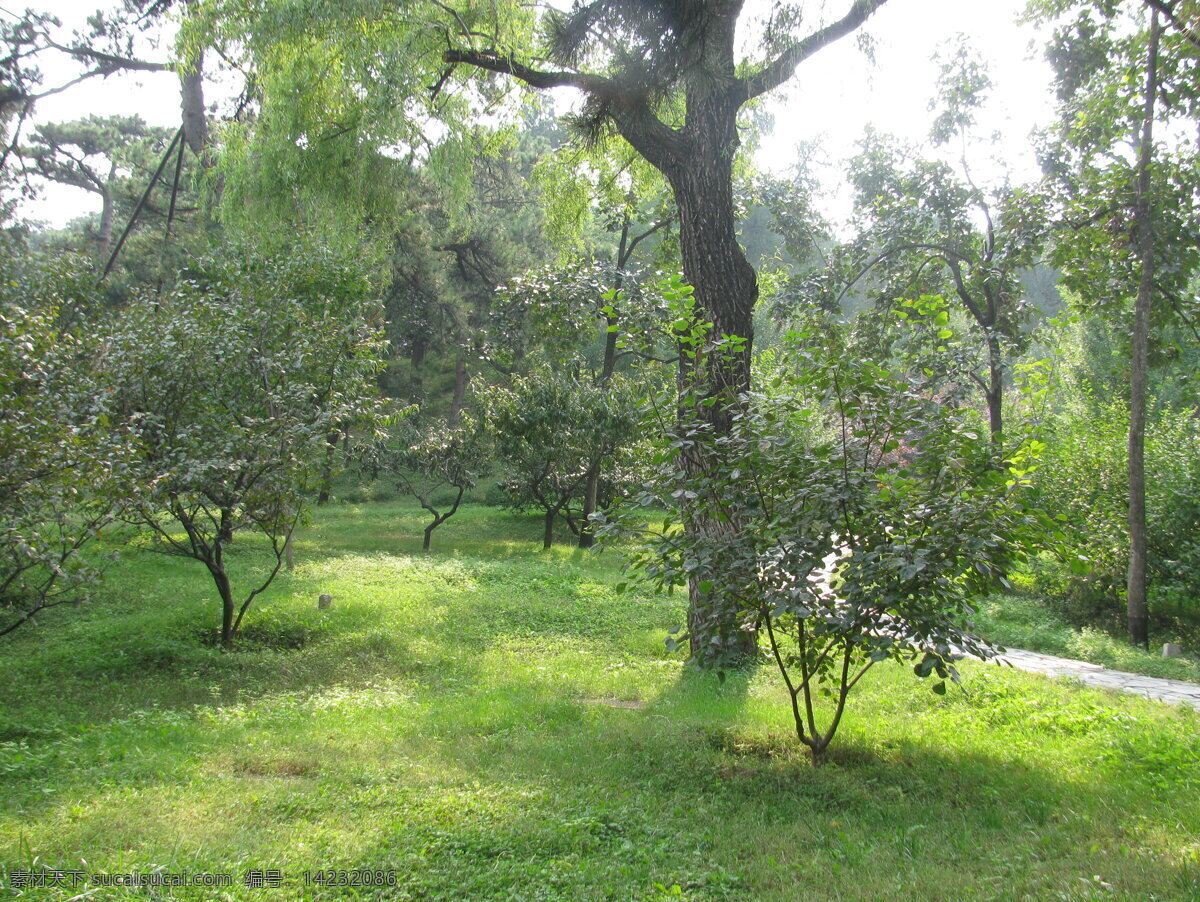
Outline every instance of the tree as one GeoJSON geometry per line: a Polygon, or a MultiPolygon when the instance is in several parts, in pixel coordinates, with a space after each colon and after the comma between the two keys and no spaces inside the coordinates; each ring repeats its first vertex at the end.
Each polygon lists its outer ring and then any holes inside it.
{"type": "Polygon", "coordinates": [[[543,365],[513,379],[510,387],[496,386],[483,391],[481,398],[489,429],[495,437],[496,451],[506,473],[503,484],[514,508],[536,507],[544,512],[543,548],[552,547],[554,524],[563,515],[576,533],[581,528],[571,508],[579,501],[595,456],[608,457],[630,440],[638,423],[637,406],[629,383],[620,379],[601,387],[578,375],[543,365]]]}
{"type": "Polygon", "coordinates": [[[43,179],[83,190],[101,197],[101,211],[99,225],[95,238],[98,259],[106,263],[110,251],[121,183],[133,175],[147,177],[171,137],[163,129],[149,128],[139,116],[101,118],[92,116],[74,122],[42,124],[36,127],[24,154],[32,171],[43,179]],[[147,160],[152,152],[154,162],[147,160]]]}
{"type": "MultiPolygon", "coordinates": [[[[787,81],[805,59],[860,27],[886,0],[855,0],[842,17],[801,37],[793,32],[799,17],[793,9],[772,9],[764,34],[765,60],[736,60],[735,34],[743,3],[617,2],[578,3],[568,13],[550,12],[545,20],[548,43],[542,55],[561,69],[536,68],[515,52],[505,36],[466,29],[453,33],[460,46],[442,54],[447,65],[465,65],[511,77],[535,89],[574,87],[584,94],[584,107],[576,122],[591,136],[614,130],[667,179],[679,212],[679,239],[685,278],[694,286],[697,306],[712,321],[715,336],[734,336],[745,340],[731,353],[703,356],[706,403],[680,413],[727,432],[737,408],[739,395],[749,388],[754,306],[758,293],[755,275],[736,239],[732,169],[739,144],[738,115],[744,106],[787,81]]],[[[689,635],[694,659],[703,664],[743,655],[755,649],[755,635],[738,628],[738,618],[719,596],[704,596],[695,589],[704,576],[698,574],[690,589],[689,635]]],[[[709,522],[700,514],[687,528],[696,531],[738,531],[739,524],[709,522]]],[[[703,463],[685,458],[683,471],[698,474],[703,463]]]]}
{"type": "Polygon", "coordinates": [[[834,253],[834,272],[826,276],[826,292],[840,299],[850,290],[863,287],[881,304],[892,306],[899,299],[933,294],[953,299],[967,315],[982,364],[965,358],[959,376],[977,387],[985,400],[992,440],[999,444],[1004,430],[1003,398],[1006,384],[1011,375],[1009,358],[1022,350],[1031,309],[1019,277],[1037,263],[1045,240],[1045,204],[1037,191],[1008,185],[982,186],[974,180],[968,152],[977,108],[983,105],[991,85],[985,66],[960,42],[943,58],[937,99],[930,106],[937,112],[931,132],[934,145],[962,144],[957,170],[943,162],[927,159],[871,131],[850,165],[858,236],[834,253]]]}
{"type": "Polygon", "coordinates": [[[142,488],[126,505],[123,516],[152,530],[161,551],[203,562],[214,582],[222,604],[220,642],[229,649],[252,601],[270,585],[282,564],[285,547],[322,463],[329,431],[367,414],[379,349],[369,282],[355,268],[318,251],[297,252],[289,258],[261,259],[240,248],[228,248],[219,256],[206,261],[169,293],[136,296],[104,337],[104,364],[119,417],[118,424],[137,455],[135,483],[142,488]],[[236,596],[225,550],[238,531],[258,532],[269,541],[274,560],[249,591],[236,596]]]}
{"type": "Polygon", "coordinates": [[[423,416],[418,408],[406,408],[397,415],[389,436],[378,441],[367,452],[366,465],[374,472],[384,471],[393,476],[404,491],[413,496],[431,517],[423,532],[423,550],[430,550],[433,532],[457,512],[466,491],[474,487],[489,465],[489,443],[481,421],[462,416],[454,426],[443,420],[423,416]]]}
{"type": "MultiPolygon", "coordinates": [[[[616,387],[619,392],[627,390],[624,382],[614,383],[620,365],[627,376],[648,385],[651,380],[646,372],[630,372],[630,368],[656,362],[670,362],[662,348],[670,346],[660,288],[648,275],[631,264],[638,245],[670,224],[665,218],[645,228],[635,227],[627,212],[620,217],[618,250],[613,264],[573,260],[564,265],[534,269],[497,290],[493,320],[493,354],[508,362],[533,350],[588,379],[601,395],[616,387]]],[[[604,470],[620,447],[602,443],[594,447],[582,491],[583,501],[579,521],[579,548],[589,548],[595,543],[590,518],[598,509],[604,470]]]]}
{"type": "Polygon", "coordinates": [[[69,308],[86,304],[94,279],[87,266],[77,258],[50,260],[26,259],[21,265],[7,249],[0,257],[0,427],[0,616],[0,636],[32,621],[41,611],[82,600],[100,575],[99,558],[87,555],[89,543],[116,514],[120,475],[128,462],[107,427],[110,406],[91,369],[85,329],[69,308]],[[62,327],[66,321],[75,321],[75,332],[62,327]]]}
{"type": "Polygon", "coordinates": [[[1057,24],[1048,54],[1057,71],[1061,121],[1055,143],[1046,152],[1046,164],[1058,182],[1063,224],[1056,234],[1055,260],[1064,271],[1064,280],[1090,307],[1127,319],[1131,338],[1129,379],[1128,496],[1129,565],[1126,592],[1128,633],[1133,644],[1148,644],[1145,434],[1147,418],[1148,361],[1153,327],[1169,314],[1194,324],[1196,311],[1187,285],[1200,265],[1200,219],[1196,202],[1198,160],[1190,145],[1169,146],[1155,139],[1179,122],[1194,128],[1200,97],[1195,90],[1195,50],[1184,30],[1164,34],[1157,9],[1146,20],[1137,18],[1143,4],[1131,8],[1119,4],[1046,0],[1036,6],[1043,17],[1057,24]]]}
{"type": "MultiPolygon", "coordinates": [[[[945,678],[958,679],[952,662],[966,653],[986,657],[994,650],[970,633],[971,599],[1039,529],[1042,520],[1025,509],[1021,498],[1028,473],[1028,447],[1001,468],[973,410],[937,403],[938,378],[923,382],[855,354],[853,337],[823,324],[818,333],[806,327],[790,336],[768,392],[747,394],[728,432],[719,434],[712,425],[669,434],[660,450],[659,463],[670,472],[695,444],[720,446],[702,457],[707,469],[683,483],[694,507],[704,507],[713,518],[741,520],[748,527],[736,533],[699,533],[678,529],[676,517],[651,532],[636,518],[617,517],[607,534],[638,533],[647,541],[631,565],[638,577],[662,588],[689,582],[698,571],[707,574],[698,590],[737,599],[742,622],[762,628],[788,694],[797,737],[821,763],[838,728],[851,690],[876,663],[891,660],[912,663],[918,677],[941,676],[933,691],[945,693],[945,678]],[[831,710],[820,712],[821,697],[830,697],[831,710]]],[[[661,504],[665,492],[679,492],[676,480],[667,474],[634,501],[637,506],[661,504]]]]}

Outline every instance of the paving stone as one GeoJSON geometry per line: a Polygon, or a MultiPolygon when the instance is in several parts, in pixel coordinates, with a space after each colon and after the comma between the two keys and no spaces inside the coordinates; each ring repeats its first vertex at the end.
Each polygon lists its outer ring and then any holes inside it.
{"type": "Polygon", "coordinates": [[[1107,669],[1103,666],[1019,649],[1008,649],[994,661],[999,665],[1012,665],[1017,669],[1058,677],[1070,677],[1090,686],[1129,693],[1174,704],[1185,704],[1200,711],[1200,684],[1179,680],[1152,677],[1107,669]]]}

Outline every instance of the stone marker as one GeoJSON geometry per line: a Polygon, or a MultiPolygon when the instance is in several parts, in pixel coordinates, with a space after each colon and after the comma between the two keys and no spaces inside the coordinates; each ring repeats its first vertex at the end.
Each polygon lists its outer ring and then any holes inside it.
{"type": "Polygon", "coordinates": [[[323,610],[331,607],[333,599],[330,594],[320,594],[318,601],[318,608],[323,610]]]}
{"type": "Polygon", "coordinates": [[[1182,648],[1179,644],[1171,643],[1165,643],[1162,652],[1164,658],[1171,658],[1180,656],[1182,653],[1182,648]]]}

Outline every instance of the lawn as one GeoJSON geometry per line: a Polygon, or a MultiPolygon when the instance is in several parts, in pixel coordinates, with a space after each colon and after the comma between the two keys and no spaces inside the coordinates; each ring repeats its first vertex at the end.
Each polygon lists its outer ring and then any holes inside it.
{"type": "MultiPolygon", "coordinates": [[[[661,640],[683,615],[683,597],[616,594],[620,560],[561,547],[541,553],[539,520],[471,506],[435,534],[433,553],[419,552],[421,512],[399,503],[324,508],[297,539],[297,571],[284,575],[248,616],[241,649],[224,655],[210,642],[220,615],[215,593],[198,565],[133,549],[113,565],[103,599],[52,618],[0,645],[0,883],[9,888],[42,867],[97,873],[230,874],[233,886],[138,890],[91,885],[17,889],[29,899],[277,899],[515,900],[1200,899],[1200,716],[1133,697],[1115,697],[983,664],[966,666],[966,686],[939,698],[904,668],[876,668],[855,693],[829,765],[813,770],[790,733],[789,714],[771,668],[717,678],[686,671],[661,640]],[[395,886],[351,887],[315,881],[357,873],[395,886]],[[245,877],[279,880],[279,888],[247,886],[245,877]],[[323,591],[335,597],[332,609],[316,610],[323,591]]],[[[231,570],[264,565],[260,546],[239,538],[231,570]]]]}
{"type": "MultiPolygon", "coordinates": [[[[1004,646],[1020,648],[1099,664],[1112,669],[1152,676],[1200,683],[1200,658],[1196,654],[1194,634],[1185,637],[1169,632],[1154,637],[1149,651],[1131,645],[1128,641],[1093,626],[1077,626],[1067,622],[1043,599],[1034,593],[1008,593],[992,596],[979,602],[975,626],[988,638],[1004,646]],[[1162,641],[1181,642],[1186,651],[1181,657],[1165,658],[1161,655],[1162,641]]],[[[1152,619],[1156,612],[1152,605],[1152,619]]]]}

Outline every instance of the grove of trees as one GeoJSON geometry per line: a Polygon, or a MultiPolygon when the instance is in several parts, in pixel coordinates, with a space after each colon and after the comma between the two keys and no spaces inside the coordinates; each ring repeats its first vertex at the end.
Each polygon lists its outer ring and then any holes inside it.
{"type": "Polygon", "coordinates": [[[737,0],[593,0],[565,6],[491,1],[296,5],[274,0],[125,1],[73,31],[45,12],[0,13],[3,231],[0,253],[0,636],[94,594],[106,562],[125,538],[204,565],[221,603],[217,640],[226,650],[284,564],[292,534],[310,509],[370,483],[410,495],[426,514],[421,547],[467,503],[480,500],[539,515],[545,549],[569,531],[582,549],[603,538],[622,548],[634,578],[661,590],[687,587],[686,623],[673,639],[697,666],[722,670],[769,658],[789,692],[798,739],[823,758],[857,679],[880,661],[907,661],[941,693],[959,655],[993,653],[970,627],[975,601],[1018,582],[1075,621],[1121,631],[1142,647],[1167,626],[1200,637],[1200,479],[1197,270],[1200,265],[1200,11],[1187,0],[1035,0],[1028,11],[1046,33],[1057,120],[1035,139],[1043,176],[1020,183],[993,160],[979,124],[993,84],[980,48],[947,42],[930,105],[929,142],[915,147],[854,120],[841,126],[863,137],[844,169],[853,211],[834,223],[814,168],[785,177],[756,171],[745,147],[762,137],[755,112],[817,53],[868,28],[888,0],[769,4],[764,17],[737,0]],[[179,81],[178,126],[149,126],[139,113],[41,121],[38,102],[125,72],[179,81]],[[94,198],[94,211],[57,230],[26,220],[17,203],[53,185],[94,198]]]}

